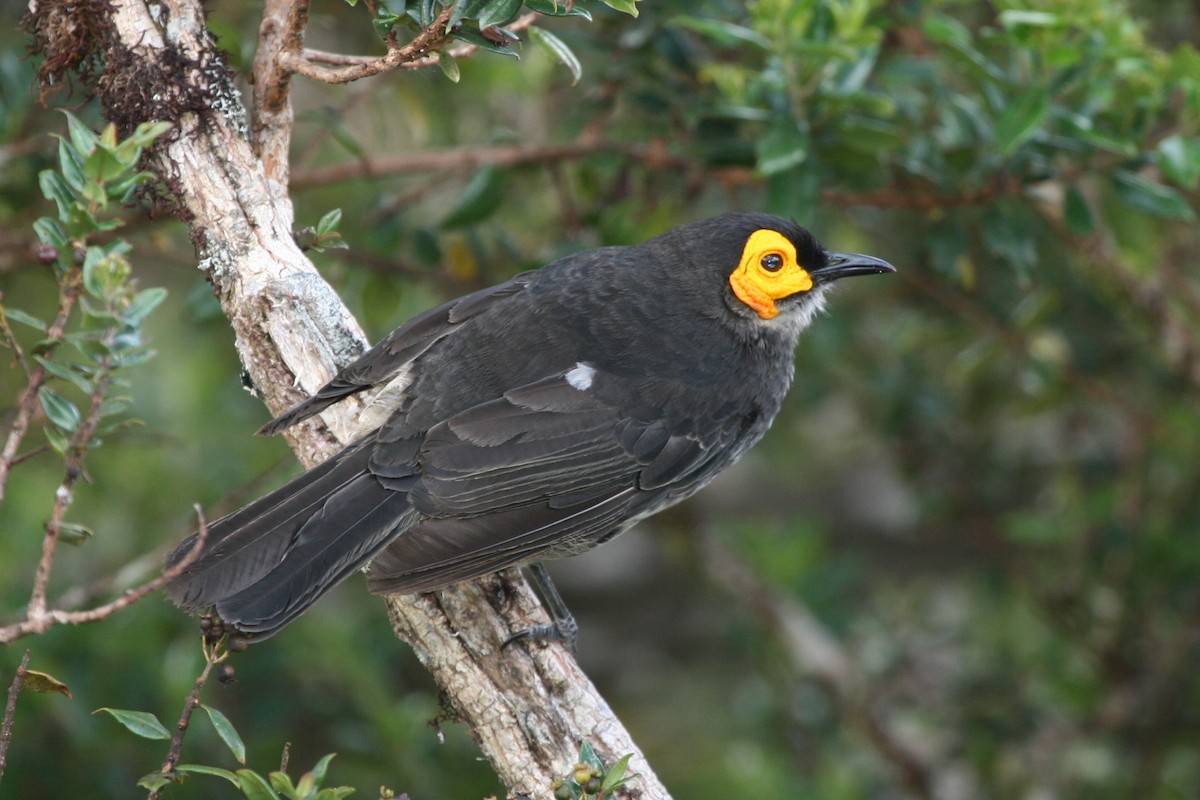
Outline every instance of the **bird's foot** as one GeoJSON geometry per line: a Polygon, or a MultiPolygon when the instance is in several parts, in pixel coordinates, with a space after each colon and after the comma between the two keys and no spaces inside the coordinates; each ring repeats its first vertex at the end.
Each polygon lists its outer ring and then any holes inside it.
{"type": "Polygon", "coordinates": [[[514,633],[507,638],[502,645],[502,649],[518,641],[555,641],[563,643],[575,656],[578,631],[578,624],[562,599],[542,564],[536,563],[528,567],[528,574],[550,613],[551,620],[549,624],[537,625],[514,633]]]}
{"type": "Polygon", "coordinates": [[[548,624],[536,625],[513,633],[502,643],[502,649],[520,641],[534,642],[539,641],[563,643],[573,655],[576,654],[576,647],[578,631],[578,625],[573,616],[568,615],[565,619],[555,619],[548,624]]]}

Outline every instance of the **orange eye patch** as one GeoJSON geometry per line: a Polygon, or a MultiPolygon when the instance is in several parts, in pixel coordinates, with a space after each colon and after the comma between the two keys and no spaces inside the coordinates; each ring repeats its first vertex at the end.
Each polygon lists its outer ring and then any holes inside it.
{"type": "Polygon", "coordinates": [[[736,297],[753,310],[763,319],[772,319],[780,313],[775,301],[802,292],[811,290],[814,284],[811,275],[798,263],[795,248],[783,234],[771,229],[759,229],[748,237],[739,265],[729,277],[729,284],[736,297]]]}

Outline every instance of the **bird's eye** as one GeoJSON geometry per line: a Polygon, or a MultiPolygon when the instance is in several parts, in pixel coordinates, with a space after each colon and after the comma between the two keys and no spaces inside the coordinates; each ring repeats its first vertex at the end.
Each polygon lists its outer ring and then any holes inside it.
{"type": "Polygon", "coordinates": [[[778,272],[783,266],[784,262],[782,256],[776,253],[769,253],[761,257],[760,264],[763,269],[769,272],[778,272]]]}

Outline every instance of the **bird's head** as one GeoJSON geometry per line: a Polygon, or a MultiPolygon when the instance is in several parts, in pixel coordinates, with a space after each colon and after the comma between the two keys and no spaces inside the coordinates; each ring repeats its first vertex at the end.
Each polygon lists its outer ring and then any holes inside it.
{"type": "Polygon", "coordinates": [[[849,276],[894,272],[896,268],[883,260],[867,255],[827,251],[810,232],[790,221],[770,215],[755,213],[730,213],[677,229],[696,258],[714,269],[727,305],[737,318],[763,325],[802,329],[822,307],[824,293],[833,282],[849,276]]]}

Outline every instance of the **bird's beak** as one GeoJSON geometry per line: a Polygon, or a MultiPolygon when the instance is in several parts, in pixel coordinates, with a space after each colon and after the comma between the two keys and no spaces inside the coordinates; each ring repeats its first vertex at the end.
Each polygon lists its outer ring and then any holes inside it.
{"type": "Polygon", "coordinates": [[[818,270],[810,273],[816,285],[825,284],[850,276],[896,272],[896,267],[881,259],[866,255],[851,253],[832,252],[828,254],[827,265],[818,270]]]}

